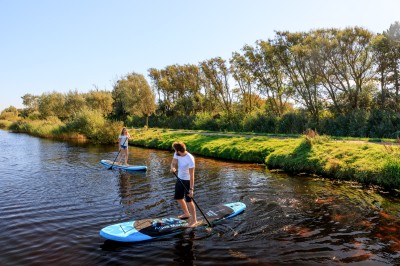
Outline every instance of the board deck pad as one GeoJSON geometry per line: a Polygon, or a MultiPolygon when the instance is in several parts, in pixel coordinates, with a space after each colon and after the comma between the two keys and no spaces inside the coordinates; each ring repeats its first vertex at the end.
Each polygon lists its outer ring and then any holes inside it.
{"type": "MultiPolygon", "coordinates": [[[[146,219],[116,224],[104,228],[100,231],[100,235],[107,239],[124,242],[134,242],[153,239],[156,238],[181,232],[188,228],[188,221],[174,217],[163,217],[165,218],[146,219]]],[[[245,203],[237,202],[218,205],[205,210],[204,212],[205,216],[210,223],[214,224],[219,221],[232,217],[244,211],[246,207],[245,203]]],[[[196,226],[207,225],[207,221],[203,217],[198,215],[197,220],[201,222],[196,226]]]]}
{"type": "Polygon", "coordinates": [[[100,163],[108,168],[111,167],[114,169],[120,169],[130,171],[142,171],[147,170],[147,166],[139,165],[126,165],[122,164],[122,165],[117,162],[114,162],[110,160],[101,160],[100,163]]]}
{"type": "MultiPolygon", "coordinates": [[[[177,230],[188,227],[188,221],[177,218],[160,218],[158,219],[148,219],[136,221],[133,223],[133,227],[138,231],[144,234],[151,236],[156,236],[164,234],[168,234],[177,230]]],[[[234,213],[234,210],[224,205],[220,205],[213,208],[205,213],[207,220],[211,223],[224,218],[234,213]]],[[[202,217],[198,217],[199,225],[204,225],[208,222],[202,217]]]]}

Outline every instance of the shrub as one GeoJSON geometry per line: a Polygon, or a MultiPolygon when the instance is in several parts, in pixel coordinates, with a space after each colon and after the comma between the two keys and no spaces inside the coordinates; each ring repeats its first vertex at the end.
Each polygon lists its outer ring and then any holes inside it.
{"type": "Polygon", "coordinates": [[[239,132],[243,131],[242,123],[244,116],[242,112],[235,113],[221,112],[219,118],[218,117],[217,122],[219,125],[220,131],[234,131],[239,132]]]}
{"type": "Polygon", "coordinates": [[[285,114],[280,118],[278,126],[278,131],[279,133],[292,134],[300,134],[304,132],[306,128],[307,120],[307,119],[306,115],[302,112],[291,112],[285,114]]]}
{"type": "Polygon", "coordinates": [[[243,120],[243,127],[244,131],[251,132],[275,133],[277,132],[278,122],[278,118],[272,115],[268,115],[257,112],[256,112],[245,116],[243,120]]]}
{"type": "Polygon", "coordinates": [[[347,136],[356,137],[367,137],[367,123],[369,116],[369,112],[363,109],[356,109],[347,114],[347,120],[346,122],[348,126],[348,131],[347,136]]]}
{"type": "Polygon", "coordinates": [[[82,134],[95,143],[114,143],[118,136],[123,125],[123,122],[116,122],[108,121],[104,118],[102,113],[96,110],[91,110],[85,109],[75,114],[76,115],[67,123],[66,127],[67,131],[72,132],[77,132],[82,134]]]}
{"type": "Polygon", "coordinates": [[[193,124],[195,129],[209,130],[214,131],[219,131],[220,129],[219,123],[217,121],[210,113],[204,113],[206,112],[202,113],[198,113],[196,116],[193,124]]]}
{"type": "Polygon", "coordinates": [[[397,132],[400,128],[398,127],[399,123],[399,119],[397,114],[393,111],[377,110],[373,110],[367,122],[368,131],[369,133],[369,137],[378,138],[397,138],[397,132]]]}
{"type": "Polygon", "coordinates": [[[378,181],[380,185],[386,188],[399,188],[400,186],[400,158],[389,158],[384,164],[381,174],[379,176],[378,181]]]}

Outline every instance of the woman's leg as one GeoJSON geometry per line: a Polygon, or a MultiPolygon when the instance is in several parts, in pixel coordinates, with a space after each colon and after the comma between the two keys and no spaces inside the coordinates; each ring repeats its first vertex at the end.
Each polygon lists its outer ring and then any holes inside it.
{"type": "Polygon", "coordinates": [[[123,150],[124,149],[120,148],[118,158],[117,162],[118,160],[118,164],[122,164],[122,156],[123,150]]]}
{"type": "Polygon", "coordinates": [[[125,148],[124,150],[125,156],[124,157],[124,161],[127,166],[128,162],[128,148],[125,148]]]}

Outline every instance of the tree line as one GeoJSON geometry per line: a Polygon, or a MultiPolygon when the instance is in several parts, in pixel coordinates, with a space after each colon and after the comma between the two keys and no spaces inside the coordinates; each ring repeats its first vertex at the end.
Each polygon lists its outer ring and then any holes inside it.
{"type": "Polygon", "coordinates": [[[97,110],[108,119],[123,121],[129,126],[152,126],[176,128],[263,132],[272,133],[302,133],[307,127],[329,135],[368,137],[397,137],[397,133],[400,129],[400,22],[394,22],[387,30],[380,34],[375,34],[361,27],[319,29],[302,32],[277,31],[272,39],[256,41],[254,45],[245,45],[228,60],[217,57],[202,61],[197,64],[169,65],[162,69],[149,68],[148,73],[151,87],[142,74],[131,73],[121,78],[114,84],[111,92],[96,90],[81,94],[76,91],[71,91],[65,94],[54,92],[35,96],[28,93],[22,97],[25,108],[20,112],[23,117],[37,117],[43,119],[50,116],[55,116],[62,120],[67,120],[83,109],[97,110]]]}

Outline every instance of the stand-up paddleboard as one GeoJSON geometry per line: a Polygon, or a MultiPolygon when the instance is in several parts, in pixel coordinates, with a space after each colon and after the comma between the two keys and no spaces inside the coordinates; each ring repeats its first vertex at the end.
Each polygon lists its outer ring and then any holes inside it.
{"type": "Polygon", "coordinates": [[[121,165],[116,162],[113,165],[113,161],[109,160],[101,160],[100,163],[108,168],[109,168],[112,166],[113,169],[120,169],[128,171],[145,171],[147,170],[147,166],[135,165],[121,165]]]}
{"type": "MultiPolygon", "coordinates": [[[[154,239],[165,236],[179,233],[188,228],[188,221],[174,217],[166,217],[164,218],[146,219],[142,220],[125,222],[111,225],[101,229],[100,234],[103,237],[107,239],[122,242],[136,242],[154,239]]],[[[213,224],[241,213],[246,209],[246,205],[241,202],[236,202],[234,203],[223,204],[209,208],[204,212],[206,217],[211,224],[213,224]]],[[[198,221],[203,219],[202,223],[200,223],[196,226],[207,225],[206,221],[204,221],[204,217],[198,216],[198,221]]]]}

